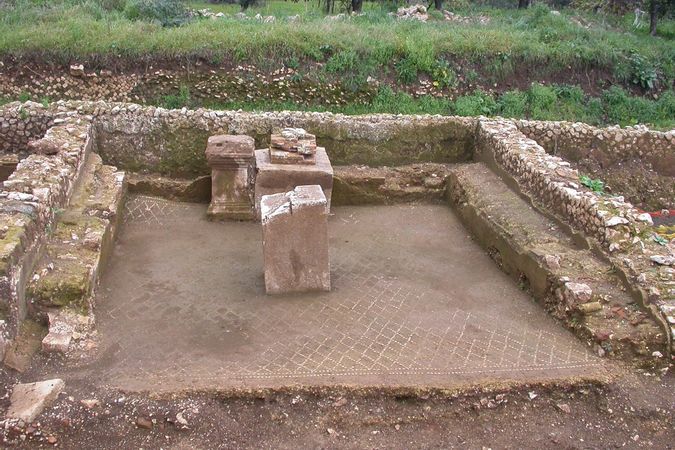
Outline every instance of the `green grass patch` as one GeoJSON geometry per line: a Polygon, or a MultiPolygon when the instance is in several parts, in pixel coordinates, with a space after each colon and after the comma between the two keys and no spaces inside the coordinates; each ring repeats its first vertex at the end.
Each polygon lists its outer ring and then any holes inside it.
{"type": "MultiPolygon", "coordinates": [[[[411,83],[421,74],[432,76],[438,69],[438,60],[488,61],[490,73],[498,80],[507,78],[520,63],[539,67],[543,70],[582,70],[592,67],[609,70],[628,84],[638,85],[646,88],[672,86],[675,72],[675,46],[670,38],[648,36],[640,30],[632,32],[620,27],[609,27],[600,19],[586,19],[590,26],[581,26],[576,21],[577,12],[565,9],[561,15],[554,15],[542,4],[524,11],[510,9],[470,8],[463,13],[488,15],[492,19],[485,25],[455,23],[433,18],[427,23],[395,20],[387,15],[389,7],[366,2],[364,16],[339,20],[327,20],[314,3],[268,0],[263,6],[250,8],[246,13],[251,18],[258,14],[278,17],[274,23],[235,19],[232,15],[238,11],[238,5],[214,5],[203,2],[189,2],[191,8],[207,8],[229,14],[228,18],[187,20],[175,0],[13,0],[0,5],[0,55],[38,54],[61,61],[93,56],[132,57],[151,55],[175,57],[204,56],[218,60],[218,54],[253,63],[271,59],[284,61],[291,57],[326,62],[326,71],[337,73],[353,71],[357,66],[361,79],[390,67],[402,83],[411,83]],[[296,15],[301,16],[297,21],[287,19],[296,15]]],[[[672,21],[663,21],[662,28],[669,29],[672,21]]]]}

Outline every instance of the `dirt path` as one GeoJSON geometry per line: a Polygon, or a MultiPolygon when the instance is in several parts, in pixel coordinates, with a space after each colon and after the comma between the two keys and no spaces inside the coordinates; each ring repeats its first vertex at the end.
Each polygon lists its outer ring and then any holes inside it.
{"type": "Polygon", "coordinates": [[[32,429],[11,428],[1,431],[6,447],[26,448],[51,447],[47,439],[62,448],[93,449],[142,448],[146,449],[243,448],[384,448],[388,449],[429,448],[554,448],[577,449],[600,448],[672,448],[675,441],[673,414],[675,410],[675,378],[671,375],[661,380],[650,377],[631,375],[605,387],[589,385],[548,388],[531,386],[516,390],[488,393],[474,392],[450,398],[424,397],[358,396],[334,394],[319,395],[283,393],[257,397],[227,399],[205,394],[170,400],[154,400],[146,396],[91,389],[81,386],[61,394],[57,402],[32,429]],[[80,402],[84,399],[95,400],[99,403],[90,409],[80,402]]]}

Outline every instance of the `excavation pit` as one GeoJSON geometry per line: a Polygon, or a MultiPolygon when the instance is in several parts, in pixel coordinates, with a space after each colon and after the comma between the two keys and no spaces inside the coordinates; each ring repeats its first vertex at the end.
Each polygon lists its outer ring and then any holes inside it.
{"type": "Polygon", "coordinates": [[[346,116],[318,113],[252,113],[200,110],[171,110],[127,104],[57,103],[48,107],[30,103],[6,106],[1,118],[0,149],[19,163],[4,184],[0,199],[0,225],[3,252],[0,281],[0,353],[12,360],[24,321],[37,321],[50,327],[41,350],[63,353],[63,359],[47,357],[33,369],[37,373],[91,380],[120,387],[173,392],[188,389],[245,389],[297,386],[414,387],[456,387],[475,384],[579,379],[606,373],[600,357],[618,358],[654,370],[672,359],[675,305],[672,288],[675,241],[657,229],[656,216],[640,210],[610,189],[600,190],[577,169],[607,153],[626,161],[638,153],[658,162],[671,155],[675,134],[637,129],[601,129],[573,124],[430,116],[346,116]],[[209,136],[226,134],[253,137],[256,148],[267,148],[272,131],[283,127],[306,128],[333,163],[332,205],[329,225],[332,293],[273,297],[264,295],[260,223],[212,223],[205,217],[212,190],[210,171],[204,151],[209,136]],[[118,244],[113,243],[124,219],[118,244]],[[585,149],[580,159],[572,150],[585,149]]]}

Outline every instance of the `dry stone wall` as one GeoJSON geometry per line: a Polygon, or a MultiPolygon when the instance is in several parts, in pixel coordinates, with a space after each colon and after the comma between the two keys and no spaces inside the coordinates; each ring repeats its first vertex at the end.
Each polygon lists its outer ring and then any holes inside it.
{"type": "Polygon", "coordinates": [[[617,192],[623,194],[633,202],[648,210],[675,209],[675,184],[672,179],[675,175],[675,130],[664,132],[652,131],[643,126],[622,128],[618,127],[598,128],[581,123],[529,121],[515,121],[519,130],[528,137],[538,142],[550,154],[563,157],[585,173],[601,179],[617,192]]]}
{"type": "Polygon", "coordinates": [[[622,197],[598,194],[578,184],[579,173],[560,157],[549,155],[540,145],[520,132],[514,123],[506,121],[484,121],[479,122],[476,152],[479,157],[493,164],[516,182],[521,191],[535,203],[543,206],[573,228],[582,231],[600,244],[616,268],[636,290],[642,301],[662,322],[672,345],[675,330],[675,242],[662,245],[650,229],[651,217],[645,213],[641,213],[622,197]]]}
{"type": "Polygon", "coordinates": [[[641,126],[622,128],[618,127],[598,128],[581,123],[530,121],[514,121],[520,131],[526,136],[544,147],[548,153],[560,156],[571,162],[575,162],[589,158],[596,160],[605,167],[624,161],[629,161],[633,159],[640,159],[651,164],[655,171],[659,174],[671,177],[675,176],[675,130],[664,132],[650,130],[646,127],[641,126]]]}
{"type": "Polygon", "coordinates": [[[0,153],[5,154],[16,154],[22,156],[28,155],[28,150],[26,146],[29,141],[42,137],[53,122],[53,111],[39,103],[31,102],[22,103],[14,102],[0,109],[0,153]]]}
{"type": "Polygon", "coordinates": [[[48,130],[45,136],[31,145],[34,153],[20,161],[16,169],[4,183],[0,196],[0,308],[3,312],[0,322],[0,356],[4,356],[6,342],[15,335],[19,323],[26,316],[27,306],[25,296],[25,286],[48,235],[48,230],[53,229],[56,213],[67,204],[87,153],[94,146],[93,129],[88,119],[67,112],[64,116],[53,118],[54,126],[48,130]]]}

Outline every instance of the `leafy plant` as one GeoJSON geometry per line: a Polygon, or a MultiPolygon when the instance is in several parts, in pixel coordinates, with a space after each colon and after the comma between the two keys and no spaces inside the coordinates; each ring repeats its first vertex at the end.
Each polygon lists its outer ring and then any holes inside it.
{"type": "Polygon", "coordinates": [[[603,194],[605,186],[603,181],[599,179],[592,179],[588,176],[582,174],[579,178],[581,184],[592,190],[594,192],[599,194],[603,194]]]}
{"type": "Polygon", "coordinates": [[[438,59],[433,69],[431,74],[434,86],[441,88],[449,88],[453,87],[457,85],[457,76],[454,70],[448,62],[444,59],[438,59]]]}
{"type": "Polygon", "coordinates": [[[417,65],[409,58],[403,58],[395,64],[395,68],[397,75],[397,79],[401,82],[407,84],[412,83],[417,80],[418,74],[417,65]]]}
{"type": "Polygon", "coordinates": [[[641,55],[637,53],[633,52],[630,57],[630,62],[632,70],[632,83],[638,85],[647,90],[650,90],[655,88],[657,84],[659,76],[657,68],[641,55]]]}
{"type": "Polygon", "coordinates": [[[190,92],[188,86],[182,85],[179,90],[178,94],[174,95],[167,95],[163,97],[161,102],[164,107],[170,109],[176,109],[184,107],[189,105],[191,97],[190,92]]]}

